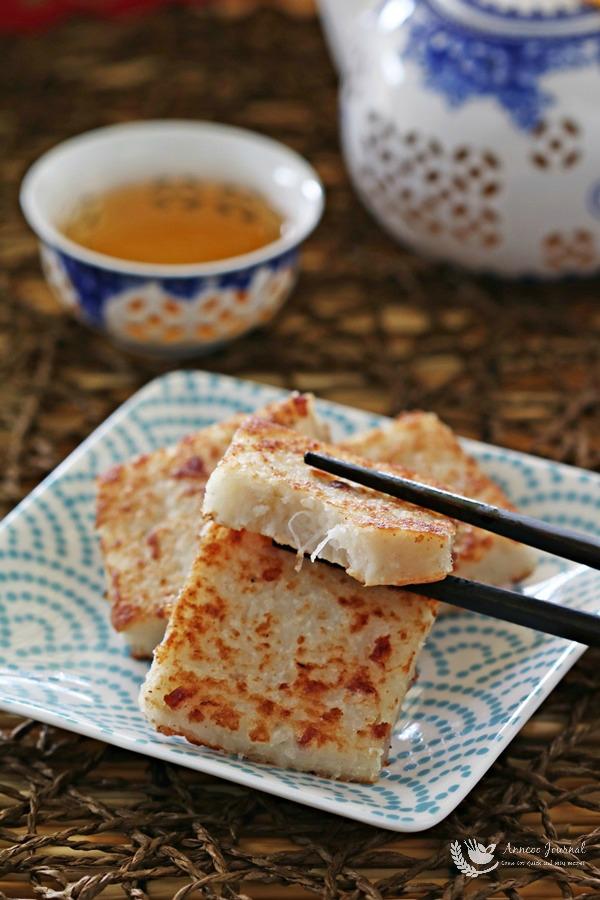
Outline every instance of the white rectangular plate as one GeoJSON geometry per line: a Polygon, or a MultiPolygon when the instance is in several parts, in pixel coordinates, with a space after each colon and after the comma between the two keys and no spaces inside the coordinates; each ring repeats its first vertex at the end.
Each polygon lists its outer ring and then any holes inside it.
{"type": "MultiPolygon", "coordinates": [[[[418,682],[411,688],[394,732],[390,762],[377,784],[370,786],[342,783],[252,763],[155,734],[138,711],[137,696],[147,665],[130,659],[122,638],[111,630],[104,590],[102,566],[94,534],[94,476],[116,462],[178,440],[184,434],[240,411],[250,411],[286,394],[278,389],[202,372],[180,372],[156,379],[121,407],[0,524],[0,707],[132,750],[215,775],[341,815],[399,831],[420,831],[443,819],[462,800],[583,651],[582,646],[469,613],[442,617],[436,624],[420,661],[418,682]]],[[[551,521],[593,533],[599,532],[600,475],[466,440],[465,445],[523,510],[551,521]]],[[[540,554],[538,568],[524,589],[541,597],[587,610],[598,610],[599,573],[540,554]]],[[[319,409],[338,437],[378,424],[380,417],[320,400],[319,409]]]]}

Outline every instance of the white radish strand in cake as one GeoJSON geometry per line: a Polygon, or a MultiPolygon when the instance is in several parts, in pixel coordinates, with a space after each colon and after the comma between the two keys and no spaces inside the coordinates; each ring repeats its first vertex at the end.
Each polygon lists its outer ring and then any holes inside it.
{"type": "MultiPolygon", "coordinates": [[[[210,477],[205,490],[204,513],[220,523],[236,529],[242,528],[268,536],[280,544],[291,546],[300,554],[305,553],[340,565],[353,577],[365,585],[402,585],[440,580],[452,570],[452,546],[456,528],[451,519],[318,471],[304,464],[305,451],[313,450],[335,456],[343,452],[332,446],[309,439],[259,417],[251,417],[240,426],[223,458],[210,477]]],[[[369,461],[344,452],[344,458],[376,469],[369,461]]]]}
{"type": "MultiPolygon", "coordinates": [[[[96,523],[107,576],[107,589],[113,627],[125,635],[135,657],[150,657],[155,646],[162,639],[170,611],[197,552],[199,532],[203,524],[202,505],[207,479],[227,448],[234,432],[247,415],[241,414],[191,434],[174,446],[163,448],[113,467],[98,478],[96,523]]],[[[260,414],[314,437],[328,436],[328,428],[315,416],[313,396],[293,395],[287,399],[264,408],[260,414]]]]}
{"type": "Polygon", "coordinates": [[[270,538],[209,523],[205,527],[189,578],[173,609],[165,638],[158,648],[140,695],[140,706],[152,725],[165,735],[182,735],[189,741],[286,768],[312,772],[328,777],[367,782],[375,782],[386,759],[393,727],[401,703],[412,680],[419,651],[434,621],[437,603],[395,588],[363,587],[337,567],[308,562],[297,572],[295,554],[274,546],[270,538]]]}
{"type": "MultiPolygon", "coordinates": [[[[370,431],[351,437],[340,443],[338,447],[376,462],[402,466],[415,471],[417,480],[445,488],[467,497],[507,509],[515,509],[502,490],[481,468],[478,462],[463,449],[451,429],[433,413],[415,411],[402,414],[393,421],[370,431]]],[[[535,555],[531,548],[509,539],[463,523],[457,523],[457,533],[454,545],[454,574],[496,585],[504,585],[524,578],[532,572],[535,566],[535,555]]]]}

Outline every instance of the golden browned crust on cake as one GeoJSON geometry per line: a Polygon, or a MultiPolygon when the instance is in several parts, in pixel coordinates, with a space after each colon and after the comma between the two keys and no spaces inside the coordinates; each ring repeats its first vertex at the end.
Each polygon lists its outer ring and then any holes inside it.
{"type": "MultiPolygon", "coordinates": [[[[247,417],[236,432],[228,449],[224,465],[236,461],[246,464],[250,438],[253,461],[260,463],[261,472],[276,478],[285,472],[287,484],[293,489],[300,492],[308,488],[314,496],[325,499],[328,503],[340,509],[359,524],[368,524],[380,529],[397,529],[399,512],[404,528],[445,536],[454,534],[454,527],[448,518],[338,478],[305,465],[303,461],[304,454],[310,450],[328,454],[372,468],[376,468],[372,463],[337,447],[304,437],[259,416],[247,417]]],[[[396,465],[385,469],[413,477],[415,473],[409,473],[396,465]]]]}
{"type": "MultiPolygon", "coordinates": [[[[394,585],[433,581],[443,578],[452,568],[451,549],[456,527],[450,519],[397,499],[335,477],[306,465],[303,456],[310,449],[375,468],[373,463],[330,445],[304,437],[260,417],[250,417],[240,426],[225,455],[208,482],[205,495],[204,512],[231,528],[242,528],[268,535],[281,544],[288,544],[300,552],[313,552],[319,557],[341,565],[358,580],[367,585],[383,584],[394,585]]],[[[385,465],[384,470],[416,477],[402,468],[385,465]]]]}
{"type": "MultiPolygon", "coordinates": [[[[465,451],[450,428],[431,412],[413,411],[399,415],[393,422],[349,438],[340,444],[341,448],[357,453],[375,462],[404,466],[416,472],[421,481],[506,509],[515,508],[498,484],[484,472],[477,460],[465,451]]],[[[457,574],[496,584],[505,584],[522,579],[531,573],[535,564],[535,557],[531,549],[521,544],[463,523],[457,523],[457,532],[454,547],[455,570],[457,574]]]]}
{"type": "Polygon", "coordinates": [[[437,603],[391,588],[363,588],[339,569],[321,563],[307,564],[296,573],[294,555],[274,546],[265,536],[231,530],[213,523],[206,526],[190,576],[176,603],[165,639],[158,648],[141,696],[142,709],[161,733],[182,735],[195,743],[244,755],[248,758],[350,780],[373,781],[385,759],[398,708],[410,684],[420,648],[434,620],[437,603]]]}
{"type": "MultiPolygon", "coordinates": [[[[189,435],[173,446],[156,450],[111,468],[97,479],[97,500],[96,523],[107,576],[107,595],[111,605],[111,618],[114,629],[125,633],[130,642],[133,656],[148,657],[163,634],[170,611],[197,551],[198,534],[203,523],[202,504],[206,482],[246,414],[240,414],[189,435]]],[[[262,413],[286,424],[319,436],[329,431],[316,417],[313,396],[294,394],[285,400],[267,406],[262,413]]]]}

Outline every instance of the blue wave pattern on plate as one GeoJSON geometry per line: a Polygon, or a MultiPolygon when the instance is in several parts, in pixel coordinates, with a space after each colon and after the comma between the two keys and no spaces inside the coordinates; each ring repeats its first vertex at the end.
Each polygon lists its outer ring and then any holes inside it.
{"type": "MultiPolygon", "coordinates": [[[[249,411],[286,393],[276,389],[207,373],[181,372],[154,381],[122,407],[0,525],[0,706],[131,749],[207,772],[356,819],[403,831],[426,829],[453,810],[582,652],[580,646],[468,613],[439,619],[419,663],[419,679],[410,691],[395,730],[389,765],[376,785],[347,784],[259,765],[156,735],[145,722],[137,707],[137,694],[147,666],[130,658],[122,639],[111,630],[103,594],[103,571],[94,536],[94,476],[115,462],[177,440],[183,434],[240,411],[249,411]]],[[[592,531],[599,527],[600,478],[592,474],[477,443],[466,442],[488,471],[499,479],[519,505],[550,520],[592,531]]],[[[600,577],[586,569],[543,556],[527,590],[555,601],[591,610],[598,609],[600,577]]],[[[320,401],[320,412],[330,421],[337,437],[379,423],[378,416],[320,401]]]]}

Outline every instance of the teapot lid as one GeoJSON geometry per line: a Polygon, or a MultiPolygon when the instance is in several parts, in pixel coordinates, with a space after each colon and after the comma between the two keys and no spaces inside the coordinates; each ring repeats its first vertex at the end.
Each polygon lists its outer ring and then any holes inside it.
{"type": "Polygon", "coordinates": [[[594,3],[583,0],[429,0],[430,4],[444,14],[466,25],[486,31],[516,37],[562,37],[575,36],[593,32],[600,32],[600,9],[594,7],[594,3]]]}

